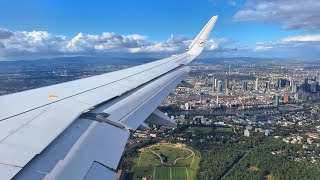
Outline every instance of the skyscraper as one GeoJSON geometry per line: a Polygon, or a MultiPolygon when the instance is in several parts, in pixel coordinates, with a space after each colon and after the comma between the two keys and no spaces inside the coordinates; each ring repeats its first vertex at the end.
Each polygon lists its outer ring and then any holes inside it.
{"type": "Polygon", "coordinates": [[[280,87],[280,79],[278,78],[276,79],[276,83],[275,87],[278,88],[280,87]]]}
{"type": "Polygon", "coordinates": [[[214,93],[216,87],[215,84],[215,77],[213,75],[212,82],[212,89],[214,93]]]}
{"type": "Polygon", "coordinates": [[[293,84],[293,82],[292,77],[289,77],[289,85],[292,86],[293,84]]]}
{"type": "Polygon", "coordinates": [[[219,98],[217,94],[216,99],[216,104],[219,105],[219,98]]]}
{"type": "Polygon", "coordinates": [[[286,87],[284,86],[289,85],[289,82],[287,85],[287,80],[282,78],[279,79],[280,87],[286,87]]]}
{"type": "Polygon", "coordinates": [[[225,95],[229,95],[229,89],[227,87],[225,90],[225,95]]]}
{"type": "Polygon", "coordinates": [[[216,90],[218,90],[218,79],[215,78],[214,81],[214,85],[216,90]]]}
{"type": "Polygon", "coordinates": [[[302,86],[303,90],[307,92],[309,92],[309,89],[308,78],[306,78],[305,77],[304,82],[302,86]]]}
{"type": "Polygon", "coordinates": [[[223,88],[222,85],[222,83],[219,79],[218,84],[218,92],[221,93],[223,88]]]}
{"type": "Polygon", "coordinates": [[[266,82],[265,85],[265,91],[267,91],[268,92],[270,88],[270,82],[266,82]]]}
{"type": "Polygon", "coordinates": [[[229,87],[229,79],[225,79],[225,89],[228,89],[229,87]]]}
{"type": "Polygon", "coordinates": [[[311,81],[310,88],[311,93],[312,92],[316,92],[316,84],[317,86],[316,81],[312,80],[314,81],[311,81]]]}
{"type": "Polygon", "coordinates": [[[225,95],[229,95],[229,79],[225,79],[225,95]]]}
{"type": "Polygon", "coordinates": [[[255,90],[258,91],[259,89],[259,78],[256,78],[255,86],[255,90]]]}
{"type": "Polygon", "coordinates": [[[278,106],[279,106],[280,102],[280,97],[281,96],[277,95],[275,97],[275,105],[278,106]]]}
{"type": "Polygon", "coordinates": [[[248,90],[248,82],[246,81],[244,81],[243,86],[243,90],[246,91],[248,90]]]}
{"type": "Polygon", "coordinates": [[[292,93],[296,93],[297,91],[297,85],[295,81],[292,81],[292,85],[291,90],[292,93]]]}

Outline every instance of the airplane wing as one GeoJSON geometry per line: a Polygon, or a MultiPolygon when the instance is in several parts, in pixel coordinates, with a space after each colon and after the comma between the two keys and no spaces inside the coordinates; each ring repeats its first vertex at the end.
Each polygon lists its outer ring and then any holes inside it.
{"type": "Polygon", "coordinates": [[[145,123],[169,126],[176,126],[174,122],[156,108],[187,75],[189,68],[185,66],[201,53],[218,17],[214,15],[191,44],[187,52],[167,58],[142,65],[101,75],[8,95],[0,96],[0,179],[116,179],[116,170],[130,133],[140,128],[145,129],[149,127],[145,123]]]}

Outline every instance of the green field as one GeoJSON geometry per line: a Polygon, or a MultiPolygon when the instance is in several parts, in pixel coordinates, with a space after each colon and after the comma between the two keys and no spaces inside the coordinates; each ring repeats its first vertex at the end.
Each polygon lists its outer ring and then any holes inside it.
{"type": "Polygon", "coordinates": [[[190,127],[189,130],[191,132],[198,132],[206,134],[208,134],[212,132],[212,128],[210,127],[190,127]]]}
{"type": "MultiPolygon", "coordinates": [[[[192,153],[190,150],[183,148],[179,148],[168,146],[153,146],[149,148],[150,150],[158,154],[163,158],[163,162],[167,165],[174,165],[175,161],[177,162],[175,163],[180,163],[183,159],[176,161],[176,159],[181,158],[186,158],[192,155],[192,153]]],[[[182,162],[181,166],[190,166],[190,161],[186,161],[188,162],[182,162]]],[[[160,161],[160,158],[159,159],[160,161]]],[[[161,164],[161,161],[160,162],[161,164]]]]}
{"type": "Polygon", "coordinates": [[[172,179],[188,179],[188,175],[187,168],[183,167],[176,167],[171,169],[172,175],[172,179]]]}
{"type": "Polygon", "coordinates": [[[230,133],[232,132],[232,128],[226,127],[221,127],[213,129],[212,127],[192,127],[187,130],[190,132],[197,132],[205,134],[208,134],[212,132],[213,130],[217,132],[230,133]]]}
{"type": "Polygon", "coordinates": [[[195,179],[196,172],[199,165],[200,160],[200,156],[199,152],[194,150],[190,148],[182,147],[181,145],[167,144],[156,144],[140,149],[140,153],[134,159],[134,163],[131,170],[134,174],[134,179],[140,179],[143,177],[154,177],[154,179],[186,179],[190,180],[195,179]]]}
{"type": "Polygon", "coordinates": [[[217,128],[216,131],[219,132],[224,132],[228,133],[232,132],[232,128],[227,128],[229,127],[225,128],[224,127],[222,128],[217,128]]]}
{"type": "Polygon", "coordinates": [[[155,171],[154,174],[154,179],[171,179],[171,172],[170,167],[157,167],[153,170],[155,171]]]}
{"type": "Polygon", "coordinates": [[[162,179],[162,180],[166,179],[171,180],[171,179],[178,180],[186,180],[188,179],[188,175],[187,168],[185,167],[155,167],[154,170],[154,178],[155,180],[159,180],[162,179]]]}

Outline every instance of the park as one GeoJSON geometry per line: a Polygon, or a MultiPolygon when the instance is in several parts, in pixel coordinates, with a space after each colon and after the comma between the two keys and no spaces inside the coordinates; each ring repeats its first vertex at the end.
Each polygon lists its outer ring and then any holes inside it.
{"type": "Polygon", "coordinates": [[[150,146],[144,147],[140,149],[138,155],[134,160],[134,164],[132,169],[134,173],[134,179],[140,179],[143,177],[148,177],[152,176],[156,180],[172,179],[187,180],[191,180],[195,178],[196,173],[200,160],[200,154],[195,150],[182,144],[159,143],[150,146]]]}

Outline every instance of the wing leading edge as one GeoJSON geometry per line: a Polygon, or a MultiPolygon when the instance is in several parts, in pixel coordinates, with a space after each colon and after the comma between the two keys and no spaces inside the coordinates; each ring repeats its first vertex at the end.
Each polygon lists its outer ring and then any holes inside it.
{"type": "Polygon", "coordinates": [[[88,78],[46,87],[0,97],[0,179],[113,179],[117,177],[115,173],[127,140],[132,132],[139,128],[147,128],[145,123],[163,125],[175,126],[175,123],[160,112],[156,108],[187,75],[189,68],[185,66],[199,55],[203,50],[218,16],[213,16],[191,44],[187,52],[157,61],[114,72],[88,78]]]}

